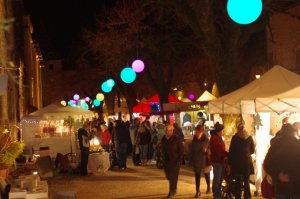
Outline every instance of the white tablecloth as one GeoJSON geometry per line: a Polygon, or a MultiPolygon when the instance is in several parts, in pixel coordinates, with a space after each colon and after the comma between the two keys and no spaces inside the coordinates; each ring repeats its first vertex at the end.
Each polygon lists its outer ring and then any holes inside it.
{"type": "Polygon", "coordinates": [[[88,162],[88,171],[94,173],[92,174],[96,174],[100,172],[105,172],[110,168],[109,153],[107,152],[102,152],[100,153],[93,153],[89,155],[88,162]]]}

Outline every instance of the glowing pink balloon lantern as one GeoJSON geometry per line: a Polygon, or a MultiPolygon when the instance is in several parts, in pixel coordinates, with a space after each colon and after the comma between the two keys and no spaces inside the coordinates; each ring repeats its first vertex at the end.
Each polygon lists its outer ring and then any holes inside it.
{"type": "Polygon", "coordinates": [[[74,100],[79,100],[80,96],[77,94],[76,93],[73,97],[74,100]]]}
{"type": "Polygon", "coordinates": [[[144,66],[145,66],[143,61],[138,59],[134,61],[133,61],[132,65],[132,69],[137,73],[142,72],[144,70],[144,66]]]}
{"type": "Polygon", "coordinates": [[[190,93],[188,97],[189,97],[190,100],[194,100],[195,99],[195,95],[192,93],[190,93]]]}

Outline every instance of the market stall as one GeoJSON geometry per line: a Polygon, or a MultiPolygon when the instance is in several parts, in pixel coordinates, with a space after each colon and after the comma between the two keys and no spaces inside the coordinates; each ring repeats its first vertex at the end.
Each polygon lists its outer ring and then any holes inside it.
{"type": "Polygon", "coordinates": [[[257,187],[259,190],[262,177],[262,164],[269,145],[269,141],[273,133],[279,129],[281,125],[280,121],[285,115],[284,111],[293,112],[300,112],[299,106],[300,98],[299,94],[295,95],[292,100],[291,96],[300,90],[296,90],[300,84],[300,76],[278,65],[272,68],[264,74],[258,79],[251,82],[245,86],[215,100],[210,101],[208,104],[208,109],[209,113],[220,114],[242,114],[243,118],[246,122],[246,129],[250,130],[254,127],[254,136],[256,144],[256,154],[255,158],[256,170],[256,177],[257,187]],[[284,113],[281,115],[277,114],[279,113],[284,113]]]}
{"type": "Polygon", "coordinates": [[[81,126],[82,122],[88,119],[91,120],[94,115],[91,111],[78,108],[70,107],[71,106],[63,107],[53,105],[49,105],[49,106],[25,116],[21,120],[21,129],[22,139],[25,143],[25,152],[30,154],[34,151],[39,152],[40,149],[46,149],[50,156],[55,157],[58,152],[64,154],[70,153],[72,146],[74,150],[75,142],[75,136],[74,132],[81,126]]]}

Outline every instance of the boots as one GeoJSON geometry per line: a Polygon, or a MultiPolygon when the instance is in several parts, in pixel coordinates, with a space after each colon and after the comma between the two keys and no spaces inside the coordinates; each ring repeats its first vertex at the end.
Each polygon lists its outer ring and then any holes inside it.
{"type": "Polygon", "coordinates": [[[206,194],[209,194],[211,192],[210,187],[208,184],[206,194]]]}
{"type": "Polygon", "coordinates": [[[211,192],[210,187],[210,173],[206,173],[204,174],[207,186],[207,189],[206,194],[209,194],[211,192]]]}
{"type": "Polygon", "coordinates": [[[199,198],[200,196],[200,191],[196,191],[196,195],[195,193],[194,198],[199,198]]]}

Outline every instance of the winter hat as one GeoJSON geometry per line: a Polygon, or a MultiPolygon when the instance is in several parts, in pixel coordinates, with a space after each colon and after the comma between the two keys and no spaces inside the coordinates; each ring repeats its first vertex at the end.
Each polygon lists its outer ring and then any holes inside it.
{"type": "Polygon", "coordinates": [[[223,125],[218,122],[214,125],[215,129],[216,134],[217,133],[223,130],[224,129],[224,125],[223,125]]]}

